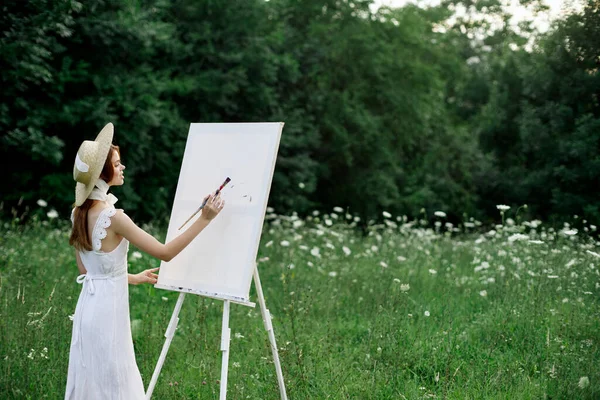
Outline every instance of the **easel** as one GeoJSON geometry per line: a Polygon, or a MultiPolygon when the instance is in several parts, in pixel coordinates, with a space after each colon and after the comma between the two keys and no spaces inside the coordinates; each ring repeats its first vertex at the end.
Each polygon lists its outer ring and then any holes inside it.
{"type": "MultiPolygon", "coordinates": [[[[257,264],[253,273],[254,284],[256,289],[262,317],[265,328],[268,334],[275,365],[281,399],[287,400],[287,397],[279,357],[269,310],[267,309],[259,277],[257,264]]],[[[230,336],[229,319],[230,303],[236,301],[232,300],[224,300],[221,343],[220,348],[222,352],[221,381],[220,379],[220,400],[226,400],[228,372],[229,354],[230,336]]],[[[179,320],[178,316],[180,312],[185,295],[182,291],[179,296],[174,310],[165,334],[166,339],[164,344],[156,367],[146,393],[146,400],[150,400],[152,394],[177,326],[179,320]]]]}

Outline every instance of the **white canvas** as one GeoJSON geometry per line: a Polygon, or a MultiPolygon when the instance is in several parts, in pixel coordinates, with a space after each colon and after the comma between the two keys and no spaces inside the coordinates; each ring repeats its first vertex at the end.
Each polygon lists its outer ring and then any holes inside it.
{"type": "Polygon", "coordinates": [[[249,293],[275,165],[283,123],[194,123],[190,126],[169,224],[166,241],[170,241],[182,232],[199,217],[200,212],[179,231],[179,227],[198,209],[207,194],[215,192],[228,176],[231,180],[221,192],[226,205],[216,219],[186,248],[170,262],[161,262],[157,288],[192,293],[239,303],[249,303],[249,293]]]}

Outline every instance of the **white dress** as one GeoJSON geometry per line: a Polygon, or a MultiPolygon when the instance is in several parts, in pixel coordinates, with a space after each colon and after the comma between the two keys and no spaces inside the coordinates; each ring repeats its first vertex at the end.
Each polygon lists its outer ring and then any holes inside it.
{"type": "Polygon", "coordinates": [[[145,396],[141,375],[136,364],[130,324],[127,269],[127,257],[129,242],[124,238],[112,252],[101,252],[101,243],[116,211],[112,206],[101,211],[93,230],[92,239],[93,250],[79,252],[88,274],[78,276],[77,282],[83,284],[74,315],[65,400],[143,400],[145,396]]]}

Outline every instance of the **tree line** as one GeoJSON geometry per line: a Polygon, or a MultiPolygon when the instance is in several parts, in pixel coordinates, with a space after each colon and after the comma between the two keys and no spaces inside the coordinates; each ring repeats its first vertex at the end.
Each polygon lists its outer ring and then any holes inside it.
{"type": "MultiPolygon", "coordinates": [[[[414,217],[443,210],[451,220],[498,218],[497,204],[526,207],[528,216],[550,220],[571,219],[575,214],[590,221],[599,221],[600,147],[600,8],[598,0],[588,0],[583,10],[554,21],[550,30],[540,34],[531,20],[512,26],[509,15],[498,0],[446,1],[435,7],[373,8],[369,0],[90,0],[82,3],[72,0],[6,0],[1,7],[0,35],[0,155],[7,178],[2,190],[3,216],[8,210],[33,208],[40,197],[54,206],[65,219],[74,200],[73,161],[81,140],[92,139],[109,120],[115,124],[115,143],[121,147],[129,183],[116,191],[126,210],[140,220],[165,220],[170,212],[190,122],[285,121],[269,203],[279,213],[303,213],[340,206],[367,219],[380,217],[383,211],[414,217]]],[[[537,13],[545,12],[541,1],[521,1],[537,13]]]]}

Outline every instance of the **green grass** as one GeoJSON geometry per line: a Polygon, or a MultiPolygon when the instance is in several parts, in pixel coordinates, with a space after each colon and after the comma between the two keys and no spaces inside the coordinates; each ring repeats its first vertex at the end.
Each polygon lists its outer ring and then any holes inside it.
{"type": "MultiPolygon", "coordinates": [[[[373,225],[367,236],[357,234],[343,214],[300,219],[269,214],[261,241],[259,269],[267,306],[271,312],[289,399],[600,399],[600,274],[599,243],[579,233],[571,236],[530,223],[495,226],[496,235],[488,234],[489,229],[424,225],[395,218],[382,225],[373,225]],[[527,234],[528,238],[513,240],[516,233],[527,234]]],[[[74,282],[77,274],[73,251],[68,245],[68,224],[57,219],[20,226],[6,222],[0,230],[0,399],[56,399],[64,397],[73,312],[81,287],[74,282]]],[[[220,336],[223,302],[187,294],[181,311],[179,325],[153,394],[156,399],[218,399],[221,361],[220,336]]],[[[232,334],[228,388],[229,399],[279,399],[275,369],[258,305],[255,309],[232,303],[230,323],[232,334]]],[[[155,368],[178,294],[145,286],[130,286],[130,305],[136,357],[146,388],[155,368]]],[[[131,273],[160,265],[158,261],[145,255],[129,259],[131,273]]],[[[156,236],[164,239],[164,231],[147,227],[156,236]]],[[[251,299],[258,302],[252,286],[251,299]]]]}

